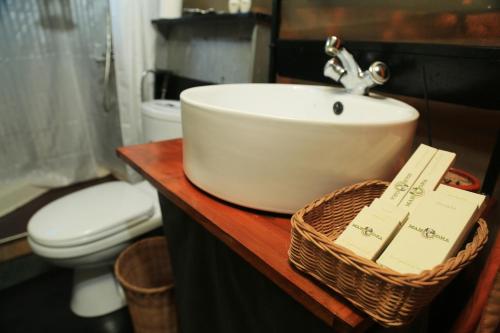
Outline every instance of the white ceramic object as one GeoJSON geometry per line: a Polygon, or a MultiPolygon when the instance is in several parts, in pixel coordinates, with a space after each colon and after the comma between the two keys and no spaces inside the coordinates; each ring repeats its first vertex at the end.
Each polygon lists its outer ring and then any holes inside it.
{"type": "Polygon", "coordinates": [[[70,303],[70,307],[73,312],[79,316],[84,317],[96,317],[120,309],[126,305],[126,301],[124,293],[120,285],[114,276],[113,267],[109,265],[105,265],[91,269],[87,269],[77,268],[74,270],[72,296],[70,303]]]}
{"type": "Polygon", "coordinates": [[[228,0],[228,9],[229,13],[234,14],[238,13],[238,12],[240,8],[240,0],[228,0]]]}
{"type": "Polygon", "coordinates": [[[159,9],[159,13],[158,18],[173,19],[182,17],[183,4],[183,0],[161,0],[160,2],[159,9]]]}
{"type": "MultiPolygon", "coordinates": [[[[161,222],[161,214],[156,190],[147,181],[132,185],[124,182],[116,182],[97,185],[71,194],[54,201],[37,212],[30,221],[28,227],[28,241],[34,253],[56,265],[74,269],[73,291],[70,305],[73,312],[81,317],[93,317],[103,315],[123,307],[126,303],[123,293],[113,274],[113,264],[117,255],[136,238],[160,226],[161,222]]],[[[155,100],[144,103],[141,107],[145,142],[182,137],[179,101],[155,100]]]]}
{"type": "Polygon", "coordinates": [[[195,185],[219,198],[247,207],[281,213],[292,213],[313,200],[341,187],[368,179],[390,180],[404,163],[410,151],[419,114],[413,107],[396,100],[379,96],[359,96],[347,94],[344,90],[330,87],[278,84],[230,84],[199,87],[185,90],[181,95],[185,174],[195,185]],[[337,102],[343,103],[343,112],[339,115],[334,114],[333,105],[337,102]]]}
{"type": "Polygon", "coordinates": [[[180,108],[180,102],[175,100],[151,100],[141,104],[142,112],[142,124],[144,141],[147,142],[171,139],[182,137],[181,117],[180,108]]]}
{"type": "Polygon", "coordinates": [[[250,0],[240,0],[240,4],[239,9],[241,13],[249,13],[252,5],[252,1],[250,0]]]}
{"type": "Polygon", "coordinates": [[[161,213],[155,190],[146,181],[133,185],[120,181],[93,186],[68,195],[50,203],[35,214],[28,224],[28,241],[34,253],[44,258],[55,265],[75,269],[74,274],[71,304],[72,312],[83,317],[92,317],[106,314],[125,306],[126,302],[118,283],[114,278],[112,265],[117,255],[136,237],[161,226],[161,213]]]}
{"type": "Polygon", "coordinates": [[[154,212],[154,206],[152,198],[143,192],[136,189],[126,182],[117,181],[108,182],[95,186],[89,187],[53,201],[37,212],[32,218],[33,222],[28,225],[28,232],[35,243],[51,247],[72,247],[90,243],[118,233],[127,229],[131,229],[137,224],[153,216],[154,212]],[[71,223],[66,222],[71,215],[71,223]]]}

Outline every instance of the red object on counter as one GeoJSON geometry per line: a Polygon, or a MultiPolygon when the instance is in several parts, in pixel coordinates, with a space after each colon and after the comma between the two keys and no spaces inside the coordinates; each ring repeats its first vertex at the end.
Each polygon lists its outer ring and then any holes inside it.
{"type": "Polygon", "coordinates": [[[480,188],[480,182],[478,178],[471,174],[463,170],[454,168],[450,168],[444,177],[442,183],[446,185],[461,189],[473,192],[478,192],[480,188]]]}

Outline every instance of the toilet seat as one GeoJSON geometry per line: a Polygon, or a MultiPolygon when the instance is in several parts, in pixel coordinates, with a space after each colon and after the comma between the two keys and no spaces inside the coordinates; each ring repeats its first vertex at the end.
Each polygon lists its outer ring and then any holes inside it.
{"type": "Polygon", "coordinates": [[[160,226],[162,222],[159,208],[153,217],[137,225],[130,229],[124,230],[115,234],[91,243],[72,247],[50,247],[39,244],[30,237],[28,237],[28,241],[34,252],[35,253],[43,257],[51,259],[67,259],[89,255],[93,253],[98,252],[118,244],[131,240],[160,226]]]}
{"type": "Polygon", "coordinates": [[[81,245],[92,242],[126,229],[152,216],[154,212],[154,206],[152,198],[128,183],[121,181],[114,181],[101,184],[83,189],[53,201],[38,211],[31,219],[28,225],[28,234],[36,243],[50,247],[69,247],[81,245]]]}
{"type": "MultiPolygon", "coordinates": [[[[84,191],[96,196],[91,201],[100,200],[100,205],[105,206],[110,203],[117,203],[115,199],[101,195],[105,193],[110,194],[108,186],[124,191],[120,195],[139,200],[140,202],[129,203],[129,208],[124,210],[129,213],[128,219],[124,219],[125,214],[118,214],[118,219],[112,220],[109,215],[101,216],[101,221],[107,221],[107,225],[99,226],[99,220],[94,220],[92,225],[93,229],[79,239],[76,235],[83,230],[79,227],[87,227],[81,223],[73,224],[74,230],[65,229],[65,233],[58,233],[53,244],[48,239],[47,235],[51,236],[50,230],[44,230],[45,226],[57,231],[58,225],[52,221],[47,219],[47,216],[57,216],[58,205],[52,207],[48,213],[35,214],[28,224],[28,240],[34,252],[44,257],[55,259],[65,259],[88,255],[127,241],[156,228],[161,225],[161,212],[155,191],[145,182],[133,185],[123,182],[109,182],[79,191],[74,194],[84,191]],[[68,235],[67,240],[60,235],[68,235]]],[[[60,225],[68,222],[68,211],[65,210],[66,217],[65,221],[57,220],[60,225]]],[[[81,198],[89,198],[89,196],[77,196],[73,199],[77,204],[81,198]]],[[[78,211],[82,207],[73,206],[78,211]]],[[[48,207],[46,205],[41,211],[48,207]]]]}

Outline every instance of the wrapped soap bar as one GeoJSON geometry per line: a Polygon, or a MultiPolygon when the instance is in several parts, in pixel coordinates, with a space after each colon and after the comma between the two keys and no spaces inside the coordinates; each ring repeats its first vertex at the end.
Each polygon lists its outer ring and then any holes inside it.
{"type": "Polygon", "coordinates": [[[398,206],[394,205],[392,202],[383,200],[379,198],[375,198],[373,202],[370,205],[371,208],[375,208],[386,214],[391,215],[393,219],[397,220],[401,227],[405,223],[407,219],[409,214],[408,210],[398,206]]]}
{"type": "Polygon", "coordinates": [[[397,232],[401,225],[401,216],[380,208],[379,207],[364,207],[360,212],[333,243],[342,246],[351,250],[358,255],[367,259],[373,260],[377,258],[397,232]]]}
{"type": "Polygon", "coordinates": [[[417,207],[417,203],[426,195],[434,191],[439,184],[454,161],[457,154],[441,150],[438,150],[435,154],[432,159],[411,187],[404,197],[400,205],[410,211],[410,213],[417,207]]]}
{"type": "Polygon", "coordinates": [[[433,157],[436,153],[437,149],[421,144],[396,176],[382,195],[381,199],[393,202],[396,206],[400,204],[404,197],[412,187],[415,182],[431,161],[433,157]]]}
{"type": "Polygon", "coordinates": [[[442,184],[436,189],[436,192],[442,192],[454,197],[458,200],[466,201],[476,205],[477,209],[475,213],[469,221],[469,225],[465,228],[463,233],[460,237],[457,243],[457,248],[452,251],[457,252],[462,244],[464,243],[469,233],[470,229],[472,229],[477,220],[479,219],[485,208],[486,204],[486,196],[476,193],[467,191],[442,184]]]}
{"type": "Polygon", "coordinates": [[[455,254],[462,244],[464,239],[463,235],[469,231],[477,209],[477,204],[448,194],[443,191],[434,191],[422,198],[417,209],[412,211],[406,223],[378,259],[377,263],[404,274],[418,274],[425,270],[431,269],[455,254]]]}
{"type": "Polygon", "coordinates": [[[480,214],[484,210],[486,203],[486,196],[476,193],[467,191],[446,185],[440,184],[435,191],[439,192],[443,192],[458,199],[467,201],[472,203],[476,205],[480,214]]]}

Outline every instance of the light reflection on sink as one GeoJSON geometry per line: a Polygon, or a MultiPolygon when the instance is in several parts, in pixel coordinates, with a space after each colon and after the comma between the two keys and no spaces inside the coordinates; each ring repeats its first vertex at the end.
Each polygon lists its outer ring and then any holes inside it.
{"type": "Polygon", "coordinates": [[[199,87],[186,90],[181,94],[184,152],[184,170],[186,175],[195,185],[221,199],[247,207],[281,213],[292,213],[314,199],[343,186],[369,179],[381,179],[390,180],[404,163],[409,154],[419,113],[412,107],[399,101],[378,96],[370,97],[347,94],[341,89],[329,87],[277,84],[230,84],[199,87]],[[333,113],[333,104],[340,101],[344,111],[339,115],[333,113]]]}

